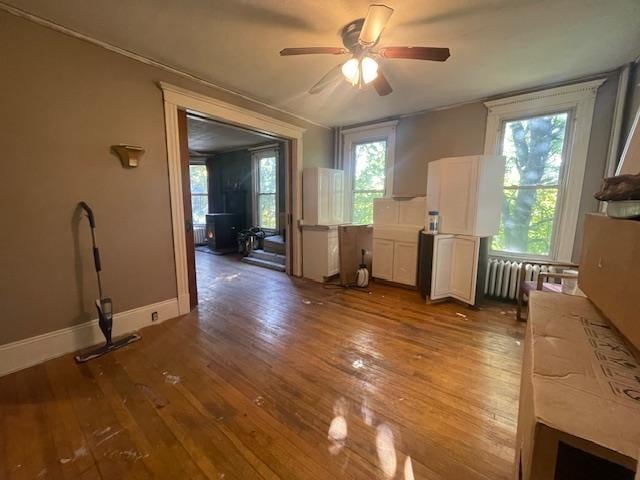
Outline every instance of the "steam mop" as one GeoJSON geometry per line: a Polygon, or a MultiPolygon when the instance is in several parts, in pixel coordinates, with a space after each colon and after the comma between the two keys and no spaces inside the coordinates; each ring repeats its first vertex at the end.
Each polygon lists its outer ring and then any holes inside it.
{"type": "Polygon", "coordinates": [[[101,277],[101,263],[99,250],[96,244],[95,226],[96,228],[95,218],[92,209],[84,202],[80,202],[79,206],[86,212],[91,229],[94,263],[97,277],[99,297],[95,302],[98,314],[98,325],[104,336],[106,341],[104,345],[75,356],[76,362],[83,363],[106,354],[141,339],[140,335],[136,333],[130,334],[114,341],[112,339],[113,313],[113,306],[111,298],[103,296],[101,277]]]}

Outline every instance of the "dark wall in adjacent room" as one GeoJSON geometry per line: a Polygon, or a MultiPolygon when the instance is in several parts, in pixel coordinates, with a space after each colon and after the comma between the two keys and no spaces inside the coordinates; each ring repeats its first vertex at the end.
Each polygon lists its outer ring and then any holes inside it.
{"type": "MultiPolygon", "coordinates": [[[[209,208],[211,213],[242,213],[245,220],[244,228],[252,226],[254,222],[253,217],[252,192],[253,185],[252,178],[252,160],[251,151],[247,148],[238,150],[216,153],[208,158],[206,162],[208,168],[209,182],[209,208]],[[231,212],[229,208],[232,195],[244,197],[244,211],[231,212]]],[[[278,190],[279,196],[278,207],[281,214],[281,225],[283,225],[283,213],[286,207],[285,202],[285,173],[284,144],[280,142],[278,161],[278,190]]]]}

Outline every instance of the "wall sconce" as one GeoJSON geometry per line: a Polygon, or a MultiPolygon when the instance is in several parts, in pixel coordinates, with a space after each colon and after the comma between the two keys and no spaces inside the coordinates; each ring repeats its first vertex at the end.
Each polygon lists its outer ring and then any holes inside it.
{"type": "Polygon", "coordinates": [[[110,148],[120,157],[120,159],[124,168],[134,168],[138,166],[139,159],[145,151],[143,147],[123,144],[117,144],[119,145],[114,145],[110,148]]]}

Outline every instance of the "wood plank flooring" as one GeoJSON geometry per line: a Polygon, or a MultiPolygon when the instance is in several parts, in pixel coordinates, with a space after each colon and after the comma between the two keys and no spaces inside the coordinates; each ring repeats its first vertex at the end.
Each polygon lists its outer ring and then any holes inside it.
{"type": "Polygon", "coordinates": [[[84,365],[76,365],[69,355],[0,379],[0,479],[9,479],[333,479],[511,479],[512,475],[523,332],[510,305],[492,304],[475,311],[455,303],[426,306],[417,293],[384,285],[372,285],[371,294],[321,285],[200,251],[197,256],[200,305],[191,314],[142,330],[143,341],[84,365]]]}

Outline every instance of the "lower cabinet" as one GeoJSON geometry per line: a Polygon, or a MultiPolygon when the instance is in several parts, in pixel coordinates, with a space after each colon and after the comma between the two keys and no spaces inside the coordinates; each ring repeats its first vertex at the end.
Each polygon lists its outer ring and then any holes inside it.
{"type": "Polygon", "coordinates": [[[374,225],[373,238],[373,252],[372,273],[373,277],[405,285],[416,286],[417,282],[418,238],[419,229],[415,228],[395,227],[378,227],[374,225]]]}
{"type": "Polygon", "coordinates": [[[482,239],[479,237],[441,234],[433,236],[433,245],[431,267],[431,272],[422,272],[423,275],[431,275],[429,298],[433,300],[451,297],[472,305],[476,304],[476,291],[480,258],[480,246],[482,239]]]}
{"type": "Polygon", "coordinates": [[[415,286],[416,284],[417,266],[417,243],[395,242],[394,244],[393,257],[393,281],[399,283],[415,286]]]}
{"type": "Polygon", "coordinates": [[[394,242],[391,240],[373,238],[373,252],[372,273],[373,277],[391,281],[393,280],[393,272],[394,242]]]}
{"type": "Polygon", "coordinates": [[[302,228],[303,246],[303,277],[311,279],[320,282],[324,282],[330,277],[339,273],[339,247],[337,226],[304,225],[302,228]]]}

